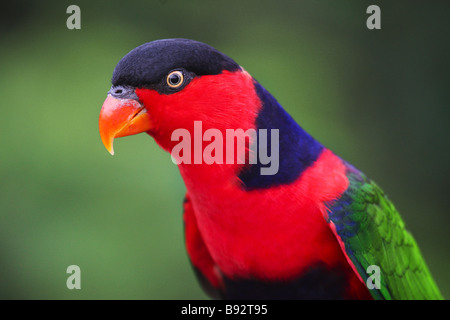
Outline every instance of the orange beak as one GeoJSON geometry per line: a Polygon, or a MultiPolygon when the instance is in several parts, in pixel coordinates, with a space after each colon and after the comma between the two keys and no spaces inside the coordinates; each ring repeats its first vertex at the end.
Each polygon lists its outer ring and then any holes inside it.
{"type": "Polygon", "coordinates": [[[118,99],[108,94],[100,112],[99,123],[99,129],[101,138],[104,145],[111,155],[114,155],[113,142],[114,138],[128,136],[151,130],[151,123],[150,118],[144,106],[137,101],[132,99],[118,99]]]}

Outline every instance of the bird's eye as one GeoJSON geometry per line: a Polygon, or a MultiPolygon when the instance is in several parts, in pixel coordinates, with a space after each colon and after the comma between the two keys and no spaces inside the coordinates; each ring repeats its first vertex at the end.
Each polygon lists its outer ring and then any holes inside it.
{"type": "Polygon", "coordinates": [[[173,71],[169,73],[166,80],[168,85],[172,88],[176,88],[180,87],[183,83],[184,79],[183,73],[180,71],[173,71]]]}

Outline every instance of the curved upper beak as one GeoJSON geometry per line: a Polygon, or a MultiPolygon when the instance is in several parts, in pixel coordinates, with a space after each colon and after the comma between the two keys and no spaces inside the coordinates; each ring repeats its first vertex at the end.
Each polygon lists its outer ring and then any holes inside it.
{"type": "Polygon", "coordinates": [[[102,106],[99,119],[99,129],[101,138],[104,145],[109,152],[114,156],[113,142],[114,138],[127,136],[149,131],[152,126],[149,116],[144,106],[134,99],[119,99],[112,96],[108,95],[102,106]]]}

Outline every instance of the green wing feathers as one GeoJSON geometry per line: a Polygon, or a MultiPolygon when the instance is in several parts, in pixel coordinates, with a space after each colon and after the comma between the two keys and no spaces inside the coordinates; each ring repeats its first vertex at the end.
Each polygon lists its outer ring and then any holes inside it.
{"type": "Polygon", "coordinates": [[[364,281],[370,276],[367,272],[369,266],[374,265],[380,267],[380,288],[370,290],[372,295],[375,299],[443,299],[431,275],[412,235],[405,229],[403,221],[395,208],[381,189],[372,181],[368,179],[361,173],[352,168],[348,175],[350,186],[341,198],[329,205],[328,222],[333,223],[336,229],[336,234],[344,244],[347,257],[353,262],[354,266],[364,281]]]}

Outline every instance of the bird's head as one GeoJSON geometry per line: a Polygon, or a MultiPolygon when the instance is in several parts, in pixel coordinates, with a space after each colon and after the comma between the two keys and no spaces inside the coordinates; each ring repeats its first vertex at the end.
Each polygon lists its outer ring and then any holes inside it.
{"type": "Polygon", "coordinates": [[[113,142],[114,138],[146,132],[152,136],[161,147],[170,152],[177,141],[172,141],[172,133],[177,129],[184,129],[193,134],[195,121],[201,121],[203,130],[214,128],[222,131],[240,128],[245,130],[254,126],[260,102],[255,91],[253,78],[233,60],[210,46],[200,42],[184,39],[166,39],[146,43],[134,49],[121,59],[113,72],[111,88],[101,110],[99,124],[101,138],[108,151],[113,154],[113,142]]]}

